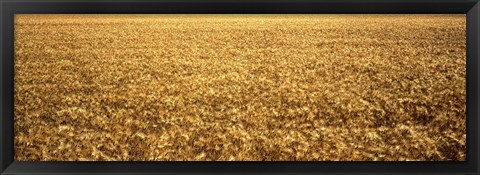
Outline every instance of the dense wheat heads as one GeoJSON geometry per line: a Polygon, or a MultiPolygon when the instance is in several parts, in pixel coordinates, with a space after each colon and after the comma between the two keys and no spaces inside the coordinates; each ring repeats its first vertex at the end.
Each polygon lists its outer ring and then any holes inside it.
{"type": "Polygon", "coordinates": [[[465,15],[15,15],[15,160],[312,160],[465,160],[466,125],[466,86],[465,15]]]}

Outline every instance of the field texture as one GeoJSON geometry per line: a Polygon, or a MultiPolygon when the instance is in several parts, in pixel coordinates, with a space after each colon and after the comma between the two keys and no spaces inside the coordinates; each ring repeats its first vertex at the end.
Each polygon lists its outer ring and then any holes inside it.
{"type": "Polygon", "coordinates": [[[466,160],[466,26],[465,15],[15,15],[15,159],[20,161],[33,160],[57,160],[61,161],[88,160],[365,160],[466,160]]]}

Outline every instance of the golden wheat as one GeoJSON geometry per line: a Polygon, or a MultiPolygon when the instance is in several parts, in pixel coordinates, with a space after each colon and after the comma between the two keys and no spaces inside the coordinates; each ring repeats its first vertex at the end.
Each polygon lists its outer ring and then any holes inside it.
{"type": "Polygon", "coordinates": [[[15,160],[282,160],[466,160],[466,53],[465,15],[381,15],[15,15],[15,160]]]}

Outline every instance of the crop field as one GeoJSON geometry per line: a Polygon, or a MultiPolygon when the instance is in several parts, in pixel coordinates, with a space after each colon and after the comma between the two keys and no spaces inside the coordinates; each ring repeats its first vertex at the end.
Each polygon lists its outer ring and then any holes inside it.
{"type": "Polygon", "coordinates": [[[209,15],[24,15],[15,15],[15,59],[14,130],[15,161],[100,161],[224,160],[247,161],[255,160],[278,161],[284,160],[327,161],[396,161],[427,161],[466,160],[466,15],[209,15]]]}

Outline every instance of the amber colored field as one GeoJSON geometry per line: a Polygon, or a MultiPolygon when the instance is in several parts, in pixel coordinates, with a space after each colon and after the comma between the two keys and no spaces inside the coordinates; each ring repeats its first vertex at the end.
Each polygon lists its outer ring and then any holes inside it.
{"type": "Polygon", "coordinates": [[[465,15],[15,15],[15,160],[31,160],[246,160],[466,160],[466,23],[465,15]]]}

